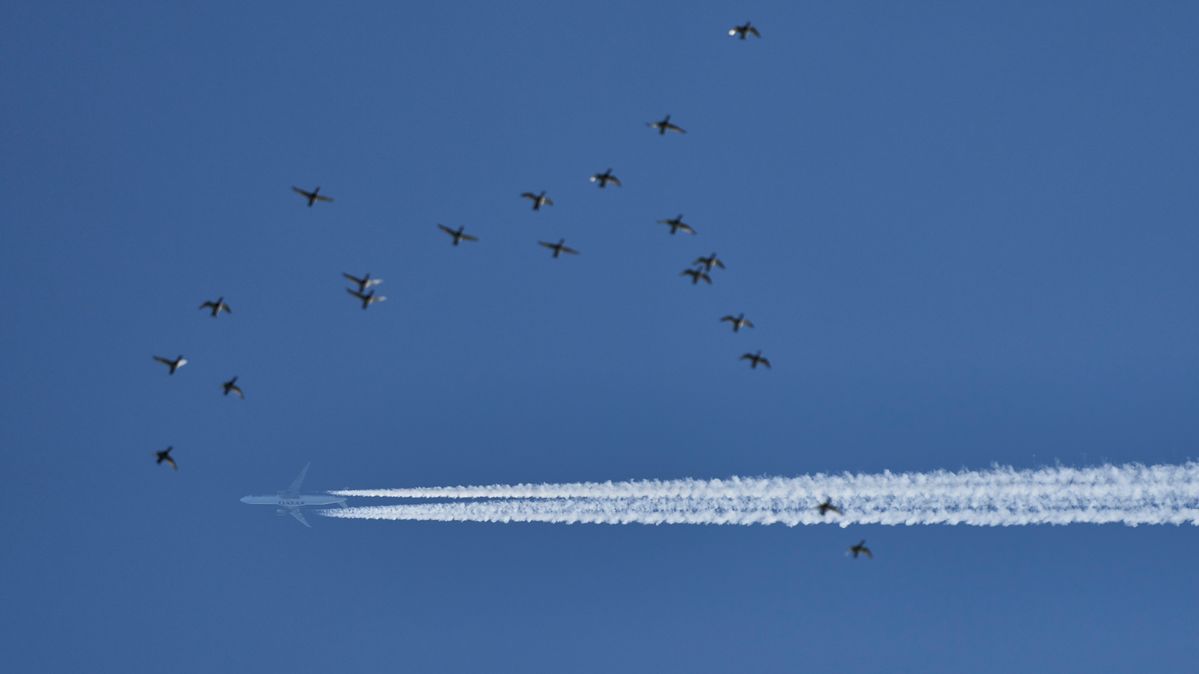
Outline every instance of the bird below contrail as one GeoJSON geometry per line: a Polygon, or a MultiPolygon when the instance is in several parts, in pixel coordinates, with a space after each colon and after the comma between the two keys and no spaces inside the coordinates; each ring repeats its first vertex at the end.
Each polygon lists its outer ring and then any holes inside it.
{"type": "Polygon", "coordinates": [[[339,496],[477,500],[359,507],[327,512],[327,516],[356,519],[500,522],[691,524],[869,524],[905,525],[954,524],[985,526],[1088,523],[1159,524],[1199,524],[1199,462],[1177,465],[1107,465],[1081,469],[1060,467],[1026,470],[998,467],[983,471],[815,475],[787,478],[733,478],[722,480],[662,480],[502,485],[334,491],[339,496]],[[842,514],[821,514],[819,505],[834,500],[842,514]]]}

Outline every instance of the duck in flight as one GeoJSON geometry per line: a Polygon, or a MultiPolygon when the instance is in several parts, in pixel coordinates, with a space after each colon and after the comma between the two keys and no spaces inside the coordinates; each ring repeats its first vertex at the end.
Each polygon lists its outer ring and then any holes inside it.
{"type": "Polygon", "coordinates": [[[726,268],[724,263],[718,258],[715,252],[707,257],[698,257],[692,264],[703,266],[705,270],[710,272],[714,267],[718,267],[722,269],[726,268]]]}
{"type": "Polygon", "coordinates": [[[167,358],[155,355],[153,356],[154,360],[163,364],[169,368],[168,375],[172,375],[181,367],[188,363],[187,359],[183,355],[179,355],[176,359],[172,360],[167,358]]]}
{"type": "Polygon", "coordinates": [[[720,320],[720,322],[730,322],[735,333],[741,329],[746,327],[751,328],[755,325],[748,319],[746,319],[744,313],[741,313],[736,316],[729,315],[723,316],[720,320]]]}
{"type": "Polygon", "coordinates": [[[756,369],[759,365],[763,365],[767,368],[772,368],[771,364],[769,360],[761,355],[761,351],[754,354],[746,353],[741,356],[739,360],[749,360],[751,363],[751,369],[756,369]]]}
{"type": "Polygon", "coordinates": [[[856,560],[860,555],[864,555],[869,559],[873,559],[872,551],[867,547],[865,545],[865,540],[863,539],[857,544],[849,548],[846,554],[851,554],[856,560]]]}
{"type": "Polygon", "coordinates": [[[710,276],[703,268],[696,268],[694,269],[688,269],[683,271],[680,275],[690,276],[692,280],[692,284],[695,285],[701,280],[703,280],[709,284],[713,283],[710,276]]]}
{"type": "Polygon", "coordinates": [[[816,508],[822,516],[826,515],[827,513],[832,512],[838,515],[842,514],[841,510],[831,503],[831,499],[826,497],[825,501],[817,505],[816,508]]]}
{"type": "Polygon", "coordinates": [[[477,237],[470,235],[464,233],[464,226],[460,226],[457,230],[452,229],[442,224],[437,224],[438,228],[452,237],[453,239],[452,245],[458,246],[461,241],[467,241],[471,242],[478,241],[477,237]]]}
{"type": "Polygon", "coordinates": [[[663,120],[647,123],[647,125],[659,131],[659,135],[664,135],[669,131],[676,132],[682,134],[687,132],[684,129],[671,122],[671,117],[668,113],[663,120]]]}
{"type": "Polygon", "coordinates": [[[243,399],[245,398],[243,390],[237,385],[238,376],[234,376],[233,378],[227,381],[222,384],[223,391],[223,395],[228,396],[231,392],[236,394],[239,398],[243,399]]]}
{"type": "Polygon", "coordinates": [[[548,197],[546,191],[542,190],[539,194],[534,194],[531,192],[525,192],[521,194],[521,198],[526,198],[532,200],[532,210],[537,211],[544,205],[547,206],[555,205],[552,199],[548,197]]]}
{"type": "Polygon", "coordinates": [[[170,455],[173,449],[173,446],[169,446],[164,450],[155,452],[156,456],[156,465],[160,465],[165,462],[177,471],[178,469],[176,462],[170,455]]]}
{"type": "Polygon", "coordinates": [[[760,39],[760,33],[748,20],[745,24],[732,27],[727,33],[731,36],[735,36],[744,41],[750,33],[751,34],[760,39]]]}
{"type": "Polygon", "coordinates": [[[320,194],[320,188],[318,185],[313,191],[308,191],[295,186],[293,186],[292,189],[307,200],[307,205],[311,208],[316,201],[333,202],[333,198],[320,194]]]}
{"type": "Polygon", "coordinates": [[[560,241],[556,243],[552,243],[543,241],[537,241],[542,246],[551,249],[553,252],[553,258],[558,258],[563,253],[576,255],[580,252],[565,245],[564,239],[560,239],[560,241]]]}
{"type": "Polygon", "coordinates": [[[212,317],[216,318],[222,311],[226,313],[232,313],[229,305],[225,303],[222,296],[215,301],[206,301],[199,306],[200,309],[209,309],[212,317]]]}
{"type": "Polygon", "coordinates": [[[377,295],[373,290],[364,294],[362,291],[346,288],[347,292],[360,300],[362,304],[361,308],[365,310],[372,304],[385,301],[387,299],[385,296],[377,295]]]}
{"type": "Polygon", "coordinates": [[[660,220],[657,223],[668,225],[670,228],[670,233],[673,235],[680,231],[692,235],[696,234],[695,229],[683,221],[683,215],[679,214],[675,218],[660,220]]]}
{"type": "Polygon", "coordinates": [[[369,288],[382,283],[383,279],[373,279],[369,272],[360,278],[350,274],[343,272],[343,276],[358,286],[358,290],[360,293],[364,292],[369,288]]]}
{"type": "Polygon", "coordinates": [[[604,188],[610,183],[616,186],[622,186],[621,182],[617,177],[612,174],[612,169],[608,168],[605,172],[593,175],[590,177],[590,181],[597,184],[600,189],[604,188]]]}

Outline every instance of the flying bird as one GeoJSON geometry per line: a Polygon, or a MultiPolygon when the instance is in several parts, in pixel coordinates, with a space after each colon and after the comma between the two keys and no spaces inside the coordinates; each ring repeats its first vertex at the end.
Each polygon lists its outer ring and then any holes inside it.
{"type": "Polygon", "coordinates": [[[470,235],[464,233],[464,226],[460,226],[457,230],[452,229],[442,224],[437,224],[438,228],[452,237],[453,239],[452,245],[458,246],[461,241],[469,241],[471,242],[478,241],[477,237],[470,235]]]}
{"type": "Polygon", "coordinates": [[[387,299],[385,296],[377,295],[373,290],[367,293],[348,288],[345,290],[350,294],[361,300],[363,310],[365,310],[372,304],[385,301],[387,299]]]}
{"type": "Polygon", "coordinates": [[[231,392],[236,394],[239,398],[243,399],[245,398],[243,390],[237,385],[238,376],[234,376],[233,378],[227,381],[222,384],[223,391],[223,395],[228,396],[231,392]]]}
{"type": "Polygon", "coordinates": [[[701,280],[703,280],[709,284],[713,283],[710,276],[703,268],[696,268],[694,269],[688,269],[683,271],[680,275],[690,276],[692,280],[692,284],[695,285],[701,280]]]}
{"type": "Polygon", "coordinates": [[[525,192],[521,194],[521,198],[526,198],[532,200],[532,210],[536,211],[540,210],[543,205],[548,206],[554,205],[553,200],[546,195],[546,191],[542,190],[539,194],[534,194],[530,192],[525,192]]]}
{"type": "Polygon", "coordinates": [[[861,540],[859,543],[849,548],[846,554],[851,554],[856,560],[861,555],[865,555],[868,559],[873,559],[872,551],[867,547],[865,545],[865,540],[861,540]]]}
{"type": "Polygon", "coordinates": [[[178,469],[177,465],[174,459],[170,456],[173,446],[169,446],[164,450],[155,452],[156,458],[156,465],[160,465],[165,462],[170,465],[176,472],[178,469]]]}
{"type": "Polygon", "coordinates": [[[687,132],[684,129],[671,122],[671,117],[668,113],[663,120],[647,123],[648,126],[657,130],[660,135],[664,135],[669,131],[676,132],[682,134],[687,132]]]}
{"type": "Polygon", "coordinates": [[[537,241],[540,245],[553,250],[553,258],[558,258],[563,253],[576,255],[580,252],[565,245],[564,239],[560,239],[560,241],[556,243],[551,243],[543,241],[537,241]]]}
{"type": "Polygon", "coordinates": [[[761,351],[754,354],[746,353],[741,356],[739,360],[749,360],[751,363],[751,369],[756,369],[759,364],[763,365],[767,368],[771,368],[771,364],[769,360],[761,355],[761,351]]]}
{"type": "Polygon", "coordinates": [[[223,296],[214,301],[206,301],[199,306],[200,309],[209,309],[213,318],[216,318],[222,311],[226,313],[232,313],[230,306],[224,302],[223,296]]]}
{"type": "Polygon", "coordinates": [[[703,266],[705,270],[710,272],[714,267],[718,267],[722,269],[726,268],[724,263],[718,258],[715,252],[707,257],[698,257],[692,264],[703,266]]]}
{"type": "Polygon", "coordinates": [[[169,370],[168,374],[172,375],[181,367],[188,363],[187,359],[183,355],[179,355],[176,359],[172,360],[167,358],[155,355],[153,356],[154,360],[168,366],[169,370]]]}
{"type": "Polygon", "coordinates": [[[751,34],[760,39],[760,32],[748,21],[742,25],[735,26],[728,31],[729,36],[735,36],[744,41],[750,33],[751,34]]]}
{"type": "Polygon", "coordinates": [[[695,229],[683,221],[683,215],[679,214],[675,218],[660,220],[657,223],[668,225],[670,228],[670,233],[673,235],[680,231],[692,235],[696,234],[695,229]]]}
{"type": "Polygon", "coordinates": [[[831,499],[826,497],[825,501],[816,506],[816,508],[822,516],[826,515],[828,512],[832,512],[838,515],[842,514],[841,510],[831,503],[831,499]]]}
{"type": "Polygon", "coordinates": [[[311,208],[316,201],[333,202],[333,198],[320,194],[320,188],[318,185],[312,192],[293,186],[292,189],[307,200],[307,205],[311,208]]]}
{"type": "Polygon", "coordinates": [[[604,173],[595,174],[590,177],[590,181],[597,184],[600,189],[604,188],[610,183],[616,186],[622,186],[621,182],[617,177],[612,174],[612,169],[608,168],[604,173]]]}
{"type": "Polygon", "coordinates": [[[741,329],[746,327],[751,328],[755,325],[749,320],[744,317],[744,312],[736,316],[729,315],[723,316],[720,320],[720,322],[730,322],[735,333],[741,329]]]}
{"type": "Polygon", "coordinates": [[[382,283],[383,279],[373,279],[369,272],[360,278],[350,274],[343,272],[343,276],[358,286],[358,290],[360,293],[364,292],[369,288],[382,283]]]}

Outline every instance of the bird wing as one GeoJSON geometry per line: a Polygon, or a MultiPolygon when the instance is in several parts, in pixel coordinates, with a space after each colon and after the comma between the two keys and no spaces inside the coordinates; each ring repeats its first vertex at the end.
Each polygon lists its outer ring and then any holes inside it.
{"type": "Polygon", "coordinates": [[[743,321],[743,325],[746,327],[754,327],[754,326],[753,322],[747,319],[743,321]]]}
{"type": "Polygon", "coordinates": [[[231,307],[227,304],[223,304],[222,303],[221,308],[225,313],[227,313],[231,314],[232,312],[231,307]]]}
{"type": "Polygon", "coordinates": [[[169,366],[172,365],[174,361],[166,359],[166,358],[155,355],[153,358],[156,361],[169,366]]]}
{"type": "Polygon", "coordinates": [[[746,353],[746,354],[741,355],[740,360],[754,360],[754,356],[751,354],[746,353]]]}
{"type": "Polygon", "coordinates": [[[672,131],[683,134],[687,133],[683,128],[676,125],[672,123],[666,123],[666,129],[672,131]]]}
{"type": "Polygon", "coordinates": [[[164,461],[168,463],[172,468],[174,470],[178,470],[177,464],[173,458],[169,456],[164,457],[164,461]]]}
{"type": "Polygon", "coordinates": [[[748,31],[756,37],[760,38],[760,34],[757,28],[752,26],[748,27],[748,31]]]}
{"type": "Polygon", "coordinates": [[[555,249],[557,246],[557,244],[542,241],[538,241],[539,245],[541,245],[547,248],[551,249],[555,249]]]}
{"type": "Polygon", "coordinates": [[[524,192],[519,195],[523,198],[529,198],[527,199],[537,200],[537,195],[535,195],[529,192],[524,192]]]}
{"type": "Polygon", "coordinates": [[[873,559],[872,551],[869,548],[863,547],[860,549],[861,553],[865,555],[868,559],[873,559]]]}
{"type": "Polygon", "coordinates": [[[334,198],[319,194],[315,194],[315,199],[319,201],[329,202],[333,202],[334,198]]]}
{"type": "Polygon", "coordinates": [[[736,318],[730,315],[726,315],[720,319],[720,322],[734,322],[734,324],[737,320],[736,318]]]}
{"type": "Polygon", "coordinates": [[[690,226],[686,224],[681,223],[677,225],[678,229],[679,229],[687,233],[692,235],[696,234],[696,230],[690,226]]]}
{"type": "Polygon", "coordinates": [[[463,240],[470,241],[478,241],[478,238],[475,236],[466,234],[462,234],[460,238],[463,240]]]}
{"type": "Polygon", "coordinates": [[[312,193],[295,186],[292,186],[292,190],[306,198],[310,198],[314,195],[312,193]]]}
{"type": "Polygon", "coordinates": [[[618,186],[622,186],[621,182],[618,178],[614,176],[610,176],[609,180],[615,185],[618,186]]]}
{"type": "Polygon", "coordinates": [[[440,230],[452,236],[453,236],[457,233],[450,228],[440,223],[436,225],[440,230]]]}
{"type": "Polygon", "coordinates": [[[206,301],[200,305],[199,308],[202,309],[211,308],[216,306],[214,302],[210,301],[206,301]]]}
{"type": "Polygon", "coordinates": [[[343,277],[357,284],[361,285],[365,285],[365,279],[361,279],[352,275],[347,273],[343,273],[343,277]]]}
{"type": "Polygon", "coordinates": [[[769,360],[765,358],[761,358],[760,357],[759,362],[769,368],[773,369],[769,360]]]}
{"type": "Polygon", "coordinates": [[[720,260],[718,258],[714,258],[714,262],[715,266],[720,267],[718,268],[724,269],[726,268],[724,263],[720,260]]]}
{"type": "Polygon", "coordinates": [[[233,385],[230,390],[236,393],[241,399],[245,399],[244,393],[240,387],[233,385]]]}
{"type": "Polygon", "coordinates": [[[710,275],[706,273],[700,273],[699,278],[701,278],[709,284],[713,283],[712,282],[710,275]]]}
{"type": "Polygon", "coordinates": [[[346,288],[346,292],[362,300],[366,300],[368,296],[354,289],[346,288]]]}

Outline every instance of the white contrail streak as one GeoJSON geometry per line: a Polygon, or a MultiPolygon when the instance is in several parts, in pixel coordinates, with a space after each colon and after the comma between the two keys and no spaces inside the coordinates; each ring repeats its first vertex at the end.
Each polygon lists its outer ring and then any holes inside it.
{"type": "Polygon", "coordinates": [[[379,490],[342,490],[332,493],[345,496],[482,499],[456,502],[357,507],[323,513],[334,518],[498,522],[693,524],[867,524],[961,524],[983,526],[1088,523],[1161,524],[1199,524],[1199,462],[1179,465],[1135,465],[1019,470],[999,468],[983,471],[817,475],[789,478],[733,478],[725,480],[679,480],[419,488],[379,490]],[[814,507],[828,497],[844,514],[821,516],[814,507]]]}

